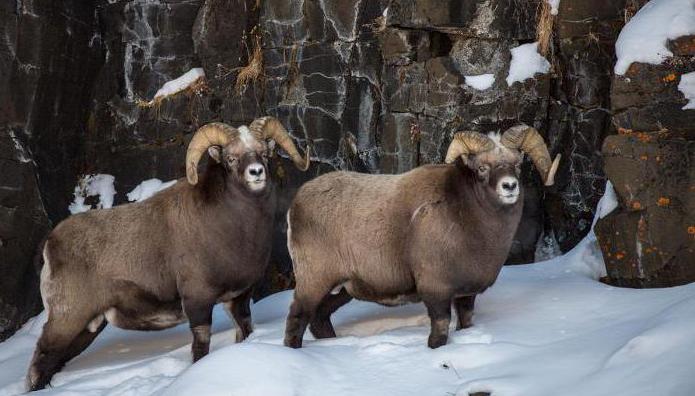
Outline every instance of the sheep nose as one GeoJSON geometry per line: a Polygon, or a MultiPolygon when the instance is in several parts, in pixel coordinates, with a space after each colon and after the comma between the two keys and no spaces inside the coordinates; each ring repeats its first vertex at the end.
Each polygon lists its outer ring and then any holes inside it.
{"type": "Polygon", "coordinates": [[[506,190],[511,192],[515,190],[517,187],[517,182],[515,181],[511,182],[503,182],[502,184],[502,188],[506,190]]]}
{"type": "Polygon", "coordinates": [[[255,176],[258,177],[262,175],[264,171],[263,167],[261,165],[257,164],[254,164],[249,166],[249,173],[251,176],[255,176]]]}

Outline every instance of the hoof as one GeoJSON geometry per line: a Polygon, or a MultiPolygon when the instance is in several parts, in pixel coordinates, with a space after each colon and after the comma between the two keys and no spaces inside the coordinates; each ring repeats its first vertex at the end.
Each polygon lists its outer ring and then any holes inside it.
{"type": "Polygon", "coordinates": [[[293,337],[289,338],[284,339],[284,345],[291,348],[298,349],[302,347],[302,339],[301,339],[297,337],[293,337]]]}
{"type": "Polygon", "coordinates": [[[447,342],[447,338],[449,338],[445,335],[443,336],[430,336],[428,339],[428,347],[432,349],[435,349],[440,347],[446,344],[447,342]]]}

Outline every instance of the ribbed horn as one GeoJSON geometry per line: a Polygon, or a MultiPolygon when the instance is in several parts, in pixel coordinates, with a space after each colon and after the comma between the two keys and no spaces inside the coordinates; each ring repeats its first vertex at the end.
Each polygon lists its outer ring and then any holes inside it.
{"type": "Polygon", "coordinates": [[[305,159],[300,155],[288,132],[277,118],[270,116],[265,116],[255,120],[249,125],[249,129],[258,137],[266,139],[271,139],[281,146],[285,152],[289,155],[296,167],[302,171],[306,171],[309,167],[310,163],[310,147],[307,145],[305,152],[305,159]]]}
{"type": "Polygon", "coordinates": [[[554,177],[559,165],[561,155],[558,154],[552,162],[547,146],[542,137],[535,128],[523,124],[508,129],[501,137],[501,143],[507,148],[519,150],[529,155],[537,170],[540,174],[546,187],[554,184],[554,177]]]}
{"type": "Polygon", "coordinates": [[[186,155],[186,174],[188,182],[192,185],[196,185],[198,181],[197,167],[201,157],[211,146],[216,145],[223,147],[230,143],[234,135],[238,133],[236,129],[224,123],[210,123],[199,128],[195,133],[188,147],[186,155]]]}
{"type": "Polygon", "coordinates": [[[494,142],[487,136],[477,132],[469,131],[462,131],[454,134],[452,141],[449,146],[446,154],[445,163],[453,163],[459,156],[476,154],[492,150],[495,146],[494,142]]]}

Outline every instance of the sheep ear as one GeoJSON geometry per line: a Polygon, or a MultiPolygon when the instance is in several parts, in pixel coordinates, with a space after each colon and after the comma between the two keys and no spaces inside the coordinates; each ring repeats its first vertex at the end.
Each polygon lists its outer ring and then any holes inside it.
{"type": "Polygon", "coordinates": [[[468,167],[469,169],[476,170],[477,167],[475,159],[475,155],[471,154],[467,155],[464,155],[460,156],[461,159],[464,166],[468,167]]]}
{"type": "Polygon", "coordinates": [[[221,162],[222,154],[222,150],[221,146],[213,145],[208,148],[208,153],[211,158],[216,162],[219,163],[221,162]]]}

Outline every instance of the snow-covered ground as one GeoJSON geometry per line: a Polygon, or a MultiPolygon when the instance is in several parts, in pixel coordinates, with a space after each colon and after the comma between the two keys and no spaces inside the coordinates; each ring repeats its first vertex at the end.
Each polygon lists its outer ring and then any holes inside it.
{"type": "MultiPolygon", "coordinates": [[[[255,332],[242,344],[234,344],[233,326],[220,306],[215,310],[211,354],[194,365],[190,364],[190,335],[186,324],[162,332],[132,332],[108,327],[89,349],[69,363],[43,394],[70,395],[131,395],[135,394],[275,396],[294,395],[461,395],[484,390],[496,396],[583,395],[682,396],[695,394],[695,284],[667,289],[635,290],[610,287],[595,280],[602,273],[602,260],[592,233],[571,252],[544,263],[504,268],[496,284],[478,299],[473,328],[450,332],[449,344],[434,351],[425,347],[430,323],[421,304],[390,308],[364,302],[351,302],[333,315],[338,338],[315,342],[307,332],[304,349],[294,350],[282,346],[285,319],[292,292],[278,293],[253,305],[255,332]]],[[[28,323],[16,335],[0,345],[0,396],[22,393],[24,374],[45,317],[41,315],[28,323]]],[[[616,203],[606,199],[598,212],[605,215],[616,203]]]]}

